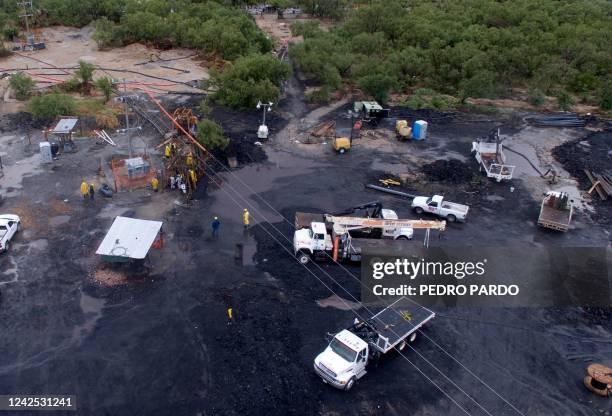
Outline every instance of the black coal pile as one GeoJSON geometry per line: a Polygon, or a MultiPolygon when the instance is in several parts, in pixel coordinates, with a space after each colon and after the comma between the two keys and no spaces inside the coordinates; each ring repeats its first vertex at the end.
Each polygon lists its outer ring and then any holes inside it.
{"type": "Polygon", "coordinates": [[[33,119],[32,115],[26,112],[19,112],[15,113],[10,113],[3,115],[0,119],[0,132],[9,132],[19,130],[24,130],[39,129],[44,127],[44,123],[33,119]]]}
{"type": "Polygon", "coordinates": [[[583,138],[565,143],[553,149],[552,153],[556,160],[560,162],[565,170],[578,180],[583,187],[587,188],[592,185],[584,172],[585,169],[598,173],[603,173],[612,170],[611,156],[612,152],[612,132],[608,131],[591,133],[583,138]]]}
{"type": "Polygon", "coordinates": [[[429,164],[427,164],[422,167],[422,171],[428,180],[449,183],[457,184],[471,181],[475,172],[473,167],[457,159],[451,159],[449,160],[437,160],[429,164]]]}

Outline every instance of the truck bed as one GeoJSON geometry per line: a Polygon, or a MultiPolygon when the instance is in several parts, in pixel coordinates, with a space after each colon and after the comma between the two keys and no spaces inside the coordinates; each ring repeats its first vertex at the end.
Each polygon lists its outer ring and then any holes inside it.
{"type": "Polygon", "coordinates": [[[376,347],[382,352],[385,353],[396,346],[400,342],[435,317],[435,313],[427,308],[418,305],[405,298],[401,298],[372,317],[370,321],[375,327],[379,337],[376,347]]]}
{"type": "Polygon", "coordinates": [[[572,212],[572,208],[566,209],[557,209],[549,206],[544,203],[543,202],[538,220],[538,225],[542,226],[542,227],[554,229],[562,231],[567,231],[571,220],[572,212]]]}
{"type": "Polygon", "coordinates": [[[460,204],[446,201],[442,201],[442,208],[452,210],[466,214],[469,208],[467,205],[460,204]]]}

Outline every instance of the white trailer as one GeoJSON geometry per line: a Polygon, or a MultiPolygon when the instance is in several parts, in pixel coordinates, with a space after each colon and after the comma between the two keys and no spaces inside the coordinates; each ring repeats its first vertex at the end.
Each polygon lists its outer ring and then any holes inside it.
{"type": "Polygon", "coordinates": [[[314,370],[324,382],[340,389],[347,391],[351,389],[357,380],[365,376],[367,364],[394,349],[403,350],[408,342],[414,342],[418,330],[436,316],[434,312],[422,306],[407,306],[401,305],[407,301],[402,298],[365,321],[356,320],[352,326],[337,333],[323,352],[314,359],[314,370]]]}
{"type": "Polygon", "coordinates": [[[465,221],[470,207],[466,205],[455,203],[444,200],[443,196],[439,195],[434,195],[431,197],[419,196],[414,198],[411,204],[412,209],[418,214],[421,214],[425,212],[433,214],[446,219],[448,222],[465,221]]]}
{"type": "Polygon", "coordinates": [[[487,176],[494,179],[498,182],[512,179],[515,166],[506,164],[506,159],[503,151],[503,147],[502,143],[496,142],[488,143],[490,142],[476,141],[472,143],[472,151],[475,155],[475,158],[479,165],[479,170],[484,170],[487,176]]]}

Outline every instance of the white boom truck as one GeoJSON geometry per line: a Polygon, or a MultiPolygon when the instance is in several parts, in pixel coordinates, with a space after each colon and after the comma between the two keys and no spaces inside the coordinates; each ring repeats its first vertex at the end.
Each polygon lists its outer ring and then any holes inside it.
{"type": "Polygon", "coordinates": [[[469,209],[470,208],[466,205],[445,201],[442,195],[433,195],[432,197],[418,196],[413,199],[411,206],[414,211],[419,215],[425,212],[433,214],[446,219],[448,222],[463,221],[466,219],[469,209]]]}
{"type": "Polygon", "coordinates": [[[407,342],[414,342],[416,338],[416,332],[428,322],[435,317],[435,312],[421,306],[402,307],[399,302],[406,299],[400,299],[366,321],[357,321],[350,327],[341,331],[335,335],[325,350],[314,359],[314,369],[324,382],[337,388],[347,391],[351,389],[357,380],[365,376],[367,363],[394,349],[403,350],[407,342]]]}
{"type": "Polygon", "coordinates": [[[414,228],[435,229],[443,231],[445,227],[445,221],[405,220],[394,218],[363,218],[334,216],[326,214],[322,215],[324,222],[312,221],[308,228],[299,228],[305,224],[303,219],[313,215],[313,219],[322,214],[314,214],[296,213],[296,229],[293,242],[295,255],[303,265],[308,263],[312,257],[317,258],[332,257],[334,261],[343,260],[360,261],[362,248],[368,247],[389,245],[390,239],[397,240],[408,240],[412,238],[414,228]],[[364,230],[381,230],[382,239],[360,238],[353,238],[350,232],[358,232],[364,230]],[[328,225],[331,230],[331,235],[328,229],[328,225]]]}

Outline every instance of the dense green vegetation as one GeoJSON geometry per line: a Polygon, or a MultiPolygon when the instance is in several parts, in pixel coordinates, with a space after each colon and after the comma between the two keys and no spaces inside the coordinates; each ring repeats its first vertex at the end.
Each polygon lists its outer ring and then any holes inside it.
{"type": "Polygon", "coordinates": [[[212,71],[212,83],[217,89],[213,97],[220,104],[236,108],[254,108],[259,100],[266,102],[278,102],[281,92],[281,84],[291,75],[289,66],[281,62],[271,55],[255,54],[240,58],[225,68],[222,72],[212,71]]]}
{"type": "Polygon", "coordinates": [[[35,81],[28,75],[22,72],[18,72],[10,76],[9,84],[15,93],[15,97],[19,100],[26,100],[30,95],[35,85],[35,81]]]}
{"type": "Polygon", "coordinates": [[[612,3],[604,0],[520,0],[503,2],[492,0],[461,0],[438,2],[419,0],[374,0],[349,12],[343,25],[328,32],[322,31],[310,24],[297,24],[292,27],[294,33],[304,35],[306,41],[292,48],[291,55],[298,68],[319,82],[328,90],[338,89],[344,81],[357,86],[367,94],[382,100],[392,91],[404,92],[423,87],[454,96],[463,101],[469,97],[497,98],[508,95],[510,88],[521,88],[530,91],[534,104],[543,102],[542,94],[557,96],[560,107],[567,107],[576,98],[584,102],[609,106],[612,60],[609,45],[612,35],[612,3]]]}
{"type": "MultiPolygon", "coordinates": [[[[225,59],[232,59],[255,52],[268,52],[272,46],[271,42],[257,27],[253,20],[241,8],[232,6],[236,2],[184,0],[39,0],[35,2],[34,24],[39,26],[56,25],[83,26],[95,21],[96,29],[94,38],[101,47],[119,46],[135,42],[146,42],[162,47],[185,47],[197,49],[205,53],[215,53],[225,59]]],[[[0,23],[6,37],[8,30],[19,26],[16,22],[19,13],[14,0],[0,0],[0,23]]]]}
{"type": "Polygon", "coordinates": [[[54,93],[32,97],[26,103],[26,108],[28,112],[32,114],[35,119],[45,121],[50,121],[59,116],[64,115],[69,115],[74,114],[77,109],[77,102],[72,96],[64,94],[54,93]]]}

